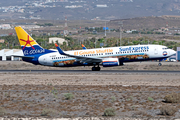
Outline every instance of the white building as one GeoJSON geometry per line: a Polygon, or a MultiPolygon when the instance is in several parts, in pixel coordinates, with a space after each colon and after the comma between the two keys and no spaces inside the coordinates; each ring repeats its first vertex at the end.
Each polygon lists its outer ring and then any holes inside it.
{"type": "Polygon", "coordinates": [[[40,26],[36,25],[19,25],[24,29],[31,29],[42,28],[40,26]]]}
{"type": "Polygon", "coordinates": [[[72,8],[70,9],[75,8],[80,8],[84,6],[78,5],[72,5],[70,6],[65,6],[65,8],[72,8]]]}
{"type": "Polygon", "coordinates": [[[23,51],[19,49],[3,49],[1,50],[0,51],[0,61],[14,61],[15,60],[16,61],[21,59],[22,58],[16,57],[14,56],[24,56],[23,51]]]}
{"type": "Polygon", "coordinates": [[[10,24],[1,24],[0,27],[0,29],[11,29],[11,28],[10,24]]]}
{"type": "Polygon", "coordinates": [[[102,8],[109,7],[105,4],[100,5],[102,4],[100,4],[98,5],[95,6],[97,7],[102,8]]]}
{"type": "Polygon", "coordinates": [[[53,38],[49,38],[49,43],[54,43],[58,42],[59,44],[63,45],[63,42],[66,42],[67,47],[68,46],[68,42],[64,39],[63,38],[51,37],[53,38]]]}

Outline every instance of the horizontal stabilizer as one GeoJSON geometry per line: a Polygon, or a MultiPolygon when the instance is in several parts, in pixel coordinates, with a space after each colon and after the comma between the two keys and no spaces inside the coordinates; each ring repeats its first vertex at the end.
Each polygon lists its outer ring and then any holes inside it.
{"type": "Polygon", "coordinates": [[[33,59],[35,57],[31,56],[24,56],[12,55],[14,57],[26,58],[33,59]]]}

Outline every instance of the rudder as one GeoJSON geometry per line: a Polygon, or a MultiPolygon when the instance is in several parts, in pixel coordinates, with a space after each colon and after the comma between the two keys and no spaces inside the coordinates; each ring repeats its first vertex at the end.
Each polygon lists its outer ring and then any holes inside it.
{"type": "Polygon", "coordinates": [[[31,56],[37,54],[43,54],[51,52],[54,52],[50,50],[47,50],[43,48],[29,35],[22,27],[18,26],[19,27],[15,27],[15,30],[17,34],[19,41],[20,44],[24,54],[24,56],[31,56]]]}

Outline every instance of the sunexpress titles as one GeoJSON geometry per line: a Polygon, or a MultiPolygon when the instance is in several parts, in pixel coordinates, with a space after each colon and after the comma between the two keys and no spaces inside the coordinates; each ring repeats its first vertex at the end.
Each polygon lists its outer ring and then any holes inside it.
{"type": "Polygon", "coordinates": [[[119,48],[119,52],[130,51],[134,51],[145,50],[149,50],[149,46],[143,46],[141,47],[125,47],[127,48],[121,47],[119,48]]]}

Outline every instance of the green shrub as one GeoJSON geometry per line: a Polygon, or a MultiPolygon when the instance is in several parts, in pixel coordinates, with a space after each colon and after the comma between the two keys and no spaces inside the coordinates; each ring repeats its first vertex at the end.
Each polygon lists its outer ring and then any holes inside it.
{"type": "Polygon", "coordinates": [[[65,93],[64,96],[66,100],[70,100],[74,98],[74,95],[71,93],[65,93]]]}
{"type": "Polygon", "coordinates": [[[152,102],[153,100],[154,102],[154,99],[150,97],[148,97],[148,100],[152,102]]]}
{"type": "Polygon", "coordinates": [[[0,108],[0,116],[3,116],[6,112],[5,108],[1,107],[0,108]]]}
{"type": "Polygon", "coordinates": [[[57,93],[58,95],[57,88],[56,90],[53,86],[51,91],[50,89],[51,94],[52,92],[55,98],[57,98],[57,93]]]}
{"type": "Polygon", "coordinates": [[[111,97],[111,102],[115,102],[116,101],[116,97],[114,96],[111,97]]]}
{"type": "Polygon", "coordinates": [[[164,98],[165,102],[170,103],[180,103],[180,93],[171,93],[173,94],[166,95],[164,98]]]}
{"type": "Polygon", "coordinates": [[[47,108],[44,108],[41,113],[41,116],[52,116],[59,115],[59,112],[55,110],[47,108]]]}
{"type": "Polygon", "coordinates": [[[169,106],[165,105],[167,106],[162,106],[160,109],[160,114],[162,115],[166,115],[170,116],[174,115],[177,111],[177,108],[175,107],[169,106]]]}
{"type": "Polygon", "coordinates": [[[115,113],[115,109],[111,108],[106,108],[104,112],[104,116],[115,116],[116,114],[115,113]]]}

